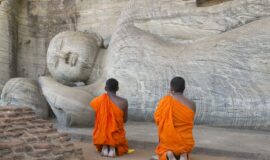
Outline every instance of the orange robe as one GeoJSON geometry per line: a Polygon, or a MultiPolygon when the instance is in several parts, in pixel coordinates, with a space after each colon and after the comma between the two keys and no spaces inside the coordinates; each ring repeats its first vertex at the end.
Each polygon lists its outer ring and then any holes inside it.
{"type": "Polygon", "coordinates": [[[158,127],[159,143],[156,149],[156,153],[159,157],[159,160],[166,160],[166,152],[171,151],[177,156],[183,153],[187,153],[191,152],[193,148],[195,143],[194,141],[192,132],[195,113],[191,109],[180,102],[170,95],[168,95],[161,99],[158,105],[154,115],[156,123],[158,127]]]}
{"type": "Polygon", "coordinates": [[[101,152],[102,148],[103,145],[107,145],[112,146],[116,148],[117,156],[122,155],[128,152],[128,143],[125,136],[126,133],[124,127],[124,112],[117,106],[111,101],[110,97],[106,94],[103,94],[95,98],[90,102],[90,106],[94,109],[96,113],[95,118],[95,123],[93,133],[93,142],[99,152],[101,152]]]}

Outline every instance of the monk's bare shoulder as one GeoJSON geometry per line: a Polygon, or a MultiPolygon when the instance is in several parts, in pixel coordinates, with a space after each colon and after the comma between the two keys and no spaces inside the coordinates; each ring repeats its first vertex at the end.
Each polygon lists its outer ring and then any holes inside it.
{"type": "Polygon", "coordinates": [[[195,112],[196,112],[196,104],[194,102],[183,96],[178,96],[180,97],[176,97],[179,101],[183,103],[187,106],[192,110],[195,112]]]}
{"type": "Polygon", "coordinates": [[[188,104],[188,105],[195,113],[196,111],[196,104],[192,101],[188,99],[187,98],[188,104]]]}
{"type": "Polygon", "coordinates": [[[120,104],[120,107],[125,110],[128,106],[128,102],[127,99],[123,98],[118,96],[119,97],[117,97],[120,104]]]}
{"type": "Polygon", "coordinates": [[[128,107],[128,103],[127,99],[123,98],[122,97],[123,104],[125,107],[126,109],[128,107]]]}

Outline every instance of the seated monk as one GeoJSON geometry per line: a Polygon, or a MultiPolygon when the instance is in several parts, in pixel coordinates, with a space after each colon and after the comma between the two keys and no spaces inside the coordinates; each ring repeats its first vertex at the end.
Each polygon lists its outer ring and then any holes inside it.
{"type": "Polygon", "coordinates": [[[158,127],[159,143],[156,149],[156,153],[159,157],[159,160],[178,160],[176,159],[185,160],[189,160],[189,154],[192,150],[194,146],[194,141],[192,132],[194,123],[194,118],[196,110],[195,103],[186,98],[183,94],[185,87],[185,80],[180,77],[176,77],[171,80],[170,87],[170,94],[164,97],[160,100],[154,115],[155,121],[158,127]]]}
{"type": "Polygon", "coordinates": [[[103,156],[113,157],[122,155],[128,152],[128,143],[126,139],[125,134],[124,124],[127,120],[128,104],[127,100],[116,95],[116,93],[118,90],[118,81],[114,79],[108,79],[106,83],[105,89],[107,92],[95,98],[90,102],[90,106],[95,110],[95,121],[93,133],[93,142],[97,149],[101,154],[103,156]]]}

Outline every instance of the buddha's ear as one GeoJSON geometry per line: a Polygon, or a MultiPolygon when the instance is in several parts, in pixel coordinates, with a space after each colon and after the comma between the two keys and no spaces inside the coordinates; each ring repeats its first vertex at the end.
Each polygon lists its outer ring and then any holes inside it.
{"type": "Polygon", "coordinates": [[[94,34],[96,41],[98,46],[101,47],[103,46],[103,39],[100,34],[96,33],[91,33],[94,34]]]}
{"type": "Polygon", "coordinates": [[[83,33],[86,33],[91,37],[93,38],[94,37],[96,41],[98,47],[107,49],[109,45],[111,38],[111,36],[109,36],[105,38],[104,38],[98,33],[97,33],[90,31],[86,31],[83,33]]]}
{"type": "Polygon", "coordinates": [[[83,33],[89,37],[89,39],[94,39],[96,43],[96,44],[99,48],[102,47],[103,47],[103,40],[102,36],[98,33],[92,32],[94,31],[84,31],[83,33]]]}
{"type": "Polygon", "coordinates": [[[111,36],[109,36],[105,38],[101,37],[98,33],[94,33],[95,35],[96,40],[99,47],[107,49],[109,47],[110,39],[111,41],[111,36]]]}
{"type": "Polygon", "coordinates": [[[110,39],[111,41],[111,36],[105,37],[107,38],[103,38],[98,34],[96,34],[97,38],[98,45],[99,47],[107,49],[109,47],[110,39]]]}

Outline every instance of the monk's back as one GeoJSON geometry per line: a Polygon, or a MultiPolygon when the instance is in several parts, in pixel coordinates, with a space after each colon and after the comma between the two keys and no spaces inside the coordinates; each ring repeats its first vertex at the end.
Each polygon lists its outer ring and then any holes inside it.
{"type": "Polygon", "coordinates": [[[113,103],[122,110],[125,111],[127,103],[127,100],[116,95],[109,95],[110,98],[113,103]]]}
{"type": "Polygon", "coordinates": [[[196,112],[196,108],[195,103],[188,99],[182,95],[173,95],[174,98],[180,103],[181,103],[189,108],[193,111],[196,112]]]}
{"type": "Polygon", "coordinates": [[[175,106],[172,107],[173,117],[173,124],[176,131],[182,136],[185,141],[185,143],[189,145],[189,146],[193,146],[194,144],[194,140],[192,132],[194,123],[195,105],[194,107],[193,102],[184,97],[173,96],[174,101],[176,101],[175,106]]]}
{"type": "Polygon", "coordinates": [[[97,149],[101,154],[103,156],[113,157],[122,155],[128,152],[128,143],[125,136],[126,133],[124,128],[124,124],[127,120],[128,105],[127,100],[115,95],[119,88],[117,79],[111,78],[106,81],[105,89],[107,93],[105,93],[95,98],[90,102],[90,106],[96,111],[95,119],[95,123],[93,133],[93,142],[97,149]]]}
{"type": "Polygon", "coordinates": [[[159,143],[156,149],[156,152],[159,157],[159,160],[176,159],[186,160],[189,159],[189,154],[192,150],[195,143],[192,132],[194,124],[194,119],[196,108],[195,103],[184,97],[183,95],[185,88],[185,80],[181,77],[174,77],[170,83],[170,94],[162,98],[158,104],[157,108],[155,112],[155,119],[158,129],[159,143]]]}

